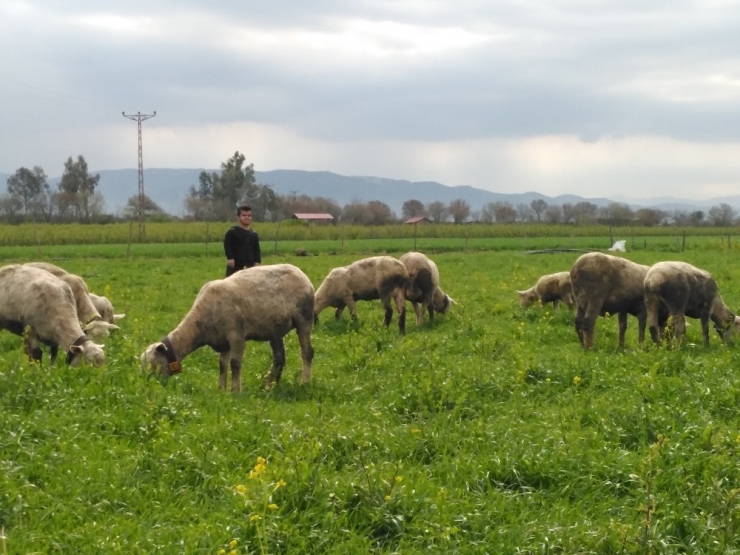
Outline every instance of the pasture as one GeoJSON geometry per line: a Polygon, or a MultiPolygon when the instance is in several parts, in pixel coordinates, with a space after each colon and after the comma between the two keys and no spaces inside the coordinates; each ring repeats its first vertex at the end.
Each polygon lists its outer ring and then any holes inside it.
{"type": "MultiPolygon", "coordinates": [[[[159,253],[111,251],[112,246],[70,248],[69,259],[52,261],[85,278],[92,291],[109,296],[118,312],[126,312],[122,332],[106,341],[107,365],[99,369],[40,365],[26,361],[19,337],[0,331],[0,499],[0,553],[304,553],[728,553],[740,552],[740,341],[723,345],[713,330],[708,351],[701,346],[700,326],[693,320],[681,349],[638,347],[636,319],[630,317],[625,350],[617,350],[617,317],[597,321],[594,350],[583,352],[574,333],[572,311],[518,307],[515,289],[527,289],[541,274],[568,269],[578,254],[527,255],[514,251],[432,254],[440,269],[442,288],[458,302],[451,312],[417,328],[408,304],[407,336],[399,336],[395,319],[386,331],[379,302],[358,303],[359,322],[335,321],[327,309],[313,335],[314,358],[312,383],[299,387],[300,361],[295,333],[286,336],[287,363],[281,384],[266,393],[263,378],[271,363],[268,344],[247,343],[240,395],[218,390],[218,356],[205,347],[184,360],[182,373],[165,384],[145,378],[139,366],[139,353],[177,326],[204,282],[223,276],[223,260],[170,245],[159,253]]],[[[636,251],[625,256],[641,264],[681,258],[712,272],[730,309],[740,310],[740,256],[719,247],[677,252],[636,251]]],[[[302,268],[317,288],[328,271],[365,255],[327,253],[310,257],[268,256],[263,262],[290,262],[302,268]]],[[[34,259],[36,247],[13,250],[14,259],[34,259]]]]}

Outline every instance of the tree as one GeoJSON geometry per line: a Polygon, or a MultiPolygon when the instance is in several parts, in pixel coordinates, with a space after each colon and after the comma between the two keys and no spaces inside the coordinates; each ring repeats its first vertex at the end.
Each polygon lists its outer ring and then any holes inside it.
{"type": "Polygon", "coordinates": [[[367,208],[365,204],[358,200],[354,200],[344,206],[341,218],[343,223],[346,223],[352,225],[359,225],[363,223],[363,219],[367,208]]]}
{"type": "Polygon", "coordinates": [[[548,206],[548,203],[542,199],[535,199],[530,202],[530,206],[532,210],[535,214],[538,222],[541,222],[541,217],[548,206]]]}
{"type": "Polygon", "coordinates": [[[598,212],[598,206],[588,201],[582,201],[572,207],[572,218],[576,225],[587,224],[594,222],[598,212]]]}
{"type": "Polygon", "coordinates": [[[521,222],[529,222],[534,220],[534,214],[530,206],[524,203],[517,204],[516,210],[518,218],[521,222]]]}
{"type": "Polygon", "coordinates": [[[564,203],[562,206],[563,220],[564,224],[575,223],[576,219],[576,213],[574,207],[571,203],[564,203]]]}
{"type": "Polygon", "coordinates": [[[89,222],[91,214],[90,207],[90,199],[95,193],[95,189],[99,183],[100,178],[100,174],[90,175],[88,171],[88,166],[84,156],[79,155],[76,162],[70,156],[64,165],[65,169],[59,184],[59,191],[65,194],[64,203],[67,207],[72,207],[75,212],[75,216],[79,221],[89,222]]]}
{"type": "Polygon", "coordinates": [[[517,216],[517,212],[509,202],[496,202],[493,206],[494,220],[495,218],[496,223],[515,223],[517,216]]]}
{"type": "Polygon", "coordinates": [[[426,214],[424,204],[420,201],[415,199],[411,199],[404,202],[402,206],[402,217],[405,219],[409,219],[415,217],[425,216],[426,214]]]}
{"type": "Polygon", "coordinates": [[[144,216],[162,215],[166,213],[156,202],[146,195],[143,195],[140,206],[139,199],[139,195],[133,195],[128,200],[126,205],[123,210],[123,216],[130,219],[139,220],[140,208],[143,212],[144,216]]]}
{"type": "Polygon", "coordinates": [[[563,211],[562,207],[554,205],[546,207],[544,212],[543,217],[546,222],[550,224],[559,224],[563,219],[563,211]]]}
{"type": "Polygon", "coordinates": [[[666,218],[667,214],[662,210],[654,208],[640,208],[635,213],[635,218],[640,225],[650,227],[658,225],[666,218]]]}
{"type": "Polygon", "coordinates": [[[693,211],[689,217],[691,225],[696,226],[700,226],[704,224],[705,215],[703,211],[693,211]]]}
{"type": "Polygon", "coordinates": [[[455,224],[459,224],[466,220],[469,216],[471,211],[469,203],[465,200],[461,198],[457,198],[450,202],[448,209],[449,214],[451,215],[455,224]]]}
{"type": "Polygon", "coordinates": [[[599,212],[604,223],[611,225],[625,225],[631,222],[634,215],[632,209],[625,203],[612,202],[608,205],[600,209],[599,212]]]}
{"type": "Polygon", "coordinates": [[[426,211],[429,217],[433,222],[437,223],[441,223],[446,221],[449,215],[447,206],[440,201],[433,201],[427,205],[426,211]]]}
{"type": "Polygon", "coordinates": [[[495,203],[491,202],[485,204],[481,210],[480,215],[480,221],[483,223],[492,223],[494,220],[494,213],[495,203]]]}
{"type": "Polygon", "coordinates": [[[374,200],[367,203],[363,220],[363,223],[367,225],[383,225],[391,223],[395,218],[394,214],[387,204],[377,200],[374,200]]]}
{"type": "Polygon", "coordinates": [[[16,195],[2,195],[0,198],[0,212],[6,221],[12,223],[19,221],[20,214],[23,209],[23,203],[21,198],[16,195]]]}
{"type": "Polygon", "coordinates": [[[720,205],[711,207],[708,212],[709,221],[712,225],[720,227],[727,227],[733,224],[735,217],[735,210],[729,205],[725,203],[721,203],[720,205]]]}
{"type": "Polygon", "coordinates": [[[41,167],[35,166],[32,170],[22,167],[7,179],[7,190],[10,196],[16,196],[21,200],[25,215],[29,214],[34,203],[43,202],[44,195],[49,191],[46,174],[41,167]]]}

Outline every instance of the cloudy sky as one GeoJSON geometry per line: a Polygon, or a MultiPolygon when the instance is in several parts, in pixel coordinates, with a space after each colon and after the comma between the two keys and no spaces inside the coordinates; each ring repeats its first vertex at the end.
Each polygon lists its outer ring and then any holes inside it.
{"type": "Polygon", "coordinates": [[[468,0],[330,0],[265,2],[202,0],[102,2],[98,0],[0,1],[0,173],[40,164],[49,176],[61,175],[66,158],[83,154],[93,170],[136,167],[136,123],[122,117],[122,111],[158,115],[144,124],[144,167],[215,168],[238,149],[260,170],[300,169],[474,186],[494,191],[643,198],[669,196],[693,199],[740,194],[740,3],[718,0],[605,0],[500,1],[468,0]]]}

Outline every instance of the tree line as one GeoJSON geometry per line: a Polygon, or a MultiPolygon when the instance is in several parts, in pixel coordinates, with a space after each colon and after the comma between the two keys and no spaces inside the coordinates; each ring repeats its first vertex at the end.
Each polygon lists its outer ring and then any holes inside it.
{"type": "MultiPolygon", "coordinates": [[[[190,186],[184,206],[188,219],[199,221],[228,221],[233,219],[235,206],[246,203],[252,207],[255,221],[278,221],[289,218],[295,213],[328,213],[334,217],[334,221],[354,225],[385,225],[399,222],[399,218],[387,203],[377,200],[366,202],[355,200],[341,206],[332,199],[291,192],[287,195],[276,194],[270,186],[257,183],[253,164],[247,164],[245,156],[238,151],[222,164],[220,172],[200,172],[198,183],[190,186]]],[[[670,212],[654,208],[633,209],[624,203],[613,202],[602,208],[588,201],[555,205],[538,198],[515,206],[508,202],[491,202],[474,211],[465,199],[459,198],[447,203],[439,201],[424,203],[417,199],[409,199],[402,204],[400,221],[416,217],[424,217],[435,223],[450,222],[456,224],[471,222],[508,224],[517,222],[579,225],[604,224],[617,226],[636,225],[647,227],[672,224],[683,226],[730,226],[738,223],[736,211],[726,203],[711,207],[707,212],[677,210],[670,212]]],[[[0,196],[0,218],[6,222],[45,221],[92,223],[119,219],[105,212],[105,200],[97,189],[100,174],[91,175],[85,158],[81,155],[75,160],[70,156],[64,165],[64,171],[56,190],[52,190],[42,167],[19,168],[7,181],[7,194],[0,196]]],[[[134,195],[128,199],[120,219],[137,219],[141,211],[147,219],[164,221],[171,218],[150,197],[134,195]]]]}

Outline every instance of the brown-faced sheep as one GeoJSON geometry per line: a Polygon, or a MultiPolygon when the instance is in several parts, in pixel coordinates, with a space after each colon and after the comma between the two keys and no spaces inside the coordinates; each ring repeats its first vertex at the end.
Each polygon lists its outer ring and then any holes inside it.
{"type": "Polygon", "coordinates": [[[672,261],[658,262],[648,270],[644,283],[646,310],[651,337],[656,344],[660,342],[660,337],[664,327],[658,319],[665,306],[673,318],[673,324],[676,340],[680,344],[686,328],[685,316],[700,319],[705,348],[709,346],[709,322],[711,318],[717,332],[723,340],[734,332],[740,331],[740,319],[725,304],[719,292],[715,281],[710,273],[684,262],[672,261]]]}
{"type": "Polygon", "coordinates": [[[415,252],[410,252],[401,256],[400,260],[406,268],[409,276],[409,283],[405,290],[405,298],[411,302],[415,312],[417,325],[423,323],[424,312],[428,310],[430,322],[434,320],[434,312],[446,313],[455,301],[443,292],[439,286],[439,272],[436,264],[423,253],[415,252]]]}
{"type": "Polygon", "coordinates": [[[194,350],[207,345],[220,354],[219,363],[220,372],[219,388],[227,388],[227,368],[231,367],[231,391],[241,391],[240,373],[246,340],[268,341],[272,347],[273,363],[267,378],[268,387],[280,380],[285,361],[284,336],[294,328],[298,336],[303,367],[301,384],[310,380],[313,354],[311,339],[314,310],[314,288],[307,276],[298,268],[289,264],[279,264],[254,267],[240,271],[227,278],[208,282],[200,290],[191,309],[176,328],[161,341],[150,345],[141,356],[142,365],[150,364],[153,374],[158,369],[165,378],[181,371],[181,361],[194,350]]]}
{"type": "Polygon", "coordinates": [[[333,269],[324,280],[316,292],[315,301],[315,322],[318,322],[318,315],[329,306],[336,308],[335,317],[340,318],[344,308],[348,307],[353,320],[357,319],[355,301],[380,299],[385,309],[384,325],[388,326],[392,320],[393,311],[391,300],[395,301],[399,316],[398,326],[401,333],[405,333],[405,289],[410,280],[405,266],[398,260],[389,256],[376,256],[359,260],[347,266],[333,269]]]}
{"type": "Polygon", "coordinates": [[[78,318],[83,325],[84,332],[90,337],[98,339],[109,336],[110,332],[120,329],[119,327],[102,319],[99,312],[91,299],[89,290],[84,280],[79,276],[72,274],[57,266],[49,263],[41,262],[31,262],[24,265],[34,267],[48,272],[69,284],[75,297],[76,306],[78,318]]]}
{"type": "MultiPolygon", "coordinates": [[[[619,315],[619,346],[623,348],[628,314],[636,316],[638,320],[638,332],[640,345],[644,342],[646,320],[647,318],[644,297],[644,281],[649,267],[617,257],[600,253],[588,253],[579,257],[571,269],[570,274],[576,308],[575,325],[576,332],[583,347],[588,348],[593,347],[593,336],[596,318],[607,313],[619,315]]],[[[661,318],[664,323],[667,315],[667,310],[661,318]]]]}
{"type": "Polygon", "coordinates": [[[115,324],[115,322],[125,317],[125,314],[115,314],[111,301],[106,297],[97,295],[93,293],[89,294],[90,299],[102,318],[102,320],[110,324],[115,324]]]}
{"type": "Polygon", "coordinates": [[[539,278],[536,284],[527,290],[523,291],[517,291],[519,298],[519,303],[521,307],[527,307],[537,301],[543,306],[547,303],[552,302],[554,308],[558,308],[561,301],[565,303],[569,308],[573,308],[574,304],[573,291],[569,271],[545,275],[539,278]]]}
{"type": "Polygon", "coordinates": [[[30,328],[26,338],[26,350],[30,357],[41,361],[40,342],[50,346],[52,364],[60,347],[67,353],[67,363],[74,366],[83,360],[91,364],[98,366],[104,363],[105,357],[102,346],[94,343],[85,335],[78,320],[74,295],[68,284],[46,271],[26,265],[11,265],[0,268],[0,327],[22,336],[26,327],[30,328]]]}

